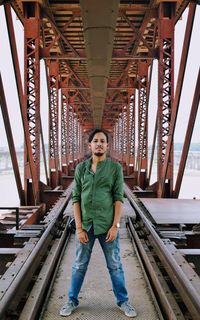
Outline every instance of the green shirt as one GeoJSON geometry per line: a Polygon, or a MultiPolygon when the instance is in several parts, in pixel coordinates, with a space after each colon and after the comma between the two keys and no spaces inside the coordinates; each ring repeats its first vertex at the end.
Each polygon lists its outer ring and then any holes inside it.
{"type": "Polygon", "coordinates": [[[97,164],[96,172],[94,173],[91,169],[92,160],[91,158],[78,164],[75,171],[74,186],[72,194],[72,199],[73,203],[79,202],[81,206],[82,222],[82,228],[88,231],[93,224],[93,226],[95,235],[106,233],[113,223],[114,213],[114,203],[118,200],[123,202],[123,177],[122,168],[120,164],[108,159],[102,161],[97,164]]]}

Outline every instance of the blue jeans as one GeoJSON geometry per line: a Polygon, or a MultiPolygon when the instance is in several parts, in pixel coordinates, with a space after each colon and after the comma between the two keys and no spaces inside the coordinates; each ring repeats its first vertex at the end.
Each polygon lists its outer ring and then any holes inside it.
{"type": "Polygon", "coordinates": [[[115,295],[118,306],[119,305],[128,300],[128,296],[127,291],[125,285],[125,281],[123,268],[120,259],[119,236],[119,231],[115,240],[109,243],[105,242],[106,238],[106,234],[96,235],[95,237],[92,226],[88,233],[89,240],[85,245],[76,240],[76,259],[72,269],[71,281],[71,285],[68,293],[69,301],[71,301],[78,306],[79,303],[78,296],[83,283],[84,279],[90,259],[92,251],[93,246],[96,238],[98,238],[100,244],[104,254],[111,279],[113,291],[115,295]]]}

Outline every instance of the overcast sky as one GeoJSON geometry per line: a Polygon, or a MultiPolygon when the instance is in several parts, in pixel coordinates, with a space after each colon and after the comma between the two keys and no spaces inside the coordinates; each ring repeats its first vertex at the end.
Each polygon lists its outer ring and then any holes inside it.
{"type": "MultiPolygon", "coordinates": [[[[10,116],[14,139],[16,147],[19,147],[23,145],[23,134],[17,94],[11,58],[8,39],[3,6],[0,6],[0,19],[1,23],[0,34],[0,41],[1,45],[0,56],[0,69],[3,81],[6,98],[10,116]]],[[[175,134],[175,142],[183,142],[185,138],[185,132],[192,102],[197,75],[199,67],[199,47],[200,13],[200,9],[197,5],[193,34],[186,73],[187,76],[184,83],[183,92],[178,117],[177,128],[175,134]]],[[[151,144],[154,128],[155,118],[157,106],[157,64],[155,61],[154,66],[153,77],[150,100],[149,111],[149,142],[151,144]]],[[[43,62],[41,62],[41,111],[45,143],[48,143],[48,107],[47,92],[43,62]]],[[[175,33],[175,75],[177,75],[185,27],[187,16],[187,12],[185,12],[182,19],[177,23],[175,33]]],[[[22,82],[23,80],[23,28],[20,22],[16,18],[15,14],[13,14],[13,19],[15,24],[15,28],[22,75],[22,82]]],[[[7,141],[1,112],[0,113],[0,147],[7,145],[7,141]]],[[[200,126],[200,115],[198,114],[192,140],[192,142],[200,142],[199,128],[200,126]]]]}

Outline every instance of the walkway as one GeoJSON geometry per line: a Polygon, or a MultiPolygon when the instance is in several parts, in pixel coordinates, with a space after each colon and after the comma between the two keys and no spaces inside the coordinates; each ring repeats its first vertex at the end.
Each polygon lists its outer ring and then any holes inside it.
{"type": "MultiPolygon", "coordinates": [[[[82,290],[80,293],[80,305],[68,319],[72,320],[103,320],[107,319],[114,320],[122,320],[127,319],[119,309],[115,306],[115,299],[112,291],[111,284],[105,263],[104,257],[99,244],[96,240],[89,267],[82,290]]],[[[121,255],[126,277],[127,287],[129,294],[130,301],[134,304],[137,310],[138,314],[137,320],[156,320],[160,318],[157,313],[148,287],[144,278],[143,272],[135,252],[126,228],[125,227],[125,216],[122,219],[122,225],[120,229],[121,245],[121,255]]],[[[67,291],[69,286],[72,263],[73,263],[75,254],[75,236],[73,235],[70,240],[63,257],[50,299],[45,313],[43,319],[48,320],[53,320],[62,319],[59,315],[59,310],[61,306],[67,299],[67,291]]],[[[126,202],[124,205],[124,210],[126,213],[127,204],[126,202]]]]}

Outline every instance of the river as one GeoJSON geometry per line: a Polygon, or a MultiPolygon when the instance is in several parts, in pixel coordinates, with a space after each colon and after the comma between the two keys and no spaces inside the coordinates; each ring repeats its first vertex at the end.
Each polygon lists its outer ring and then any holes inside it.
{"type": "MultiPolygon", "coordinates": [[[[0,177],[0,206],[19,206],[19,199],[17,191],[17,189],[14,177],[11,173],[7,173],[5,174],[1,174],[0,177]]],[[[179,198],[185,199],[200,198],[200,171],[198,170],[186,170],[183,180],[179,198]]],[[[154,177],[155,180],[155,173],[153,173],[152,178],[154,177]]]]}

